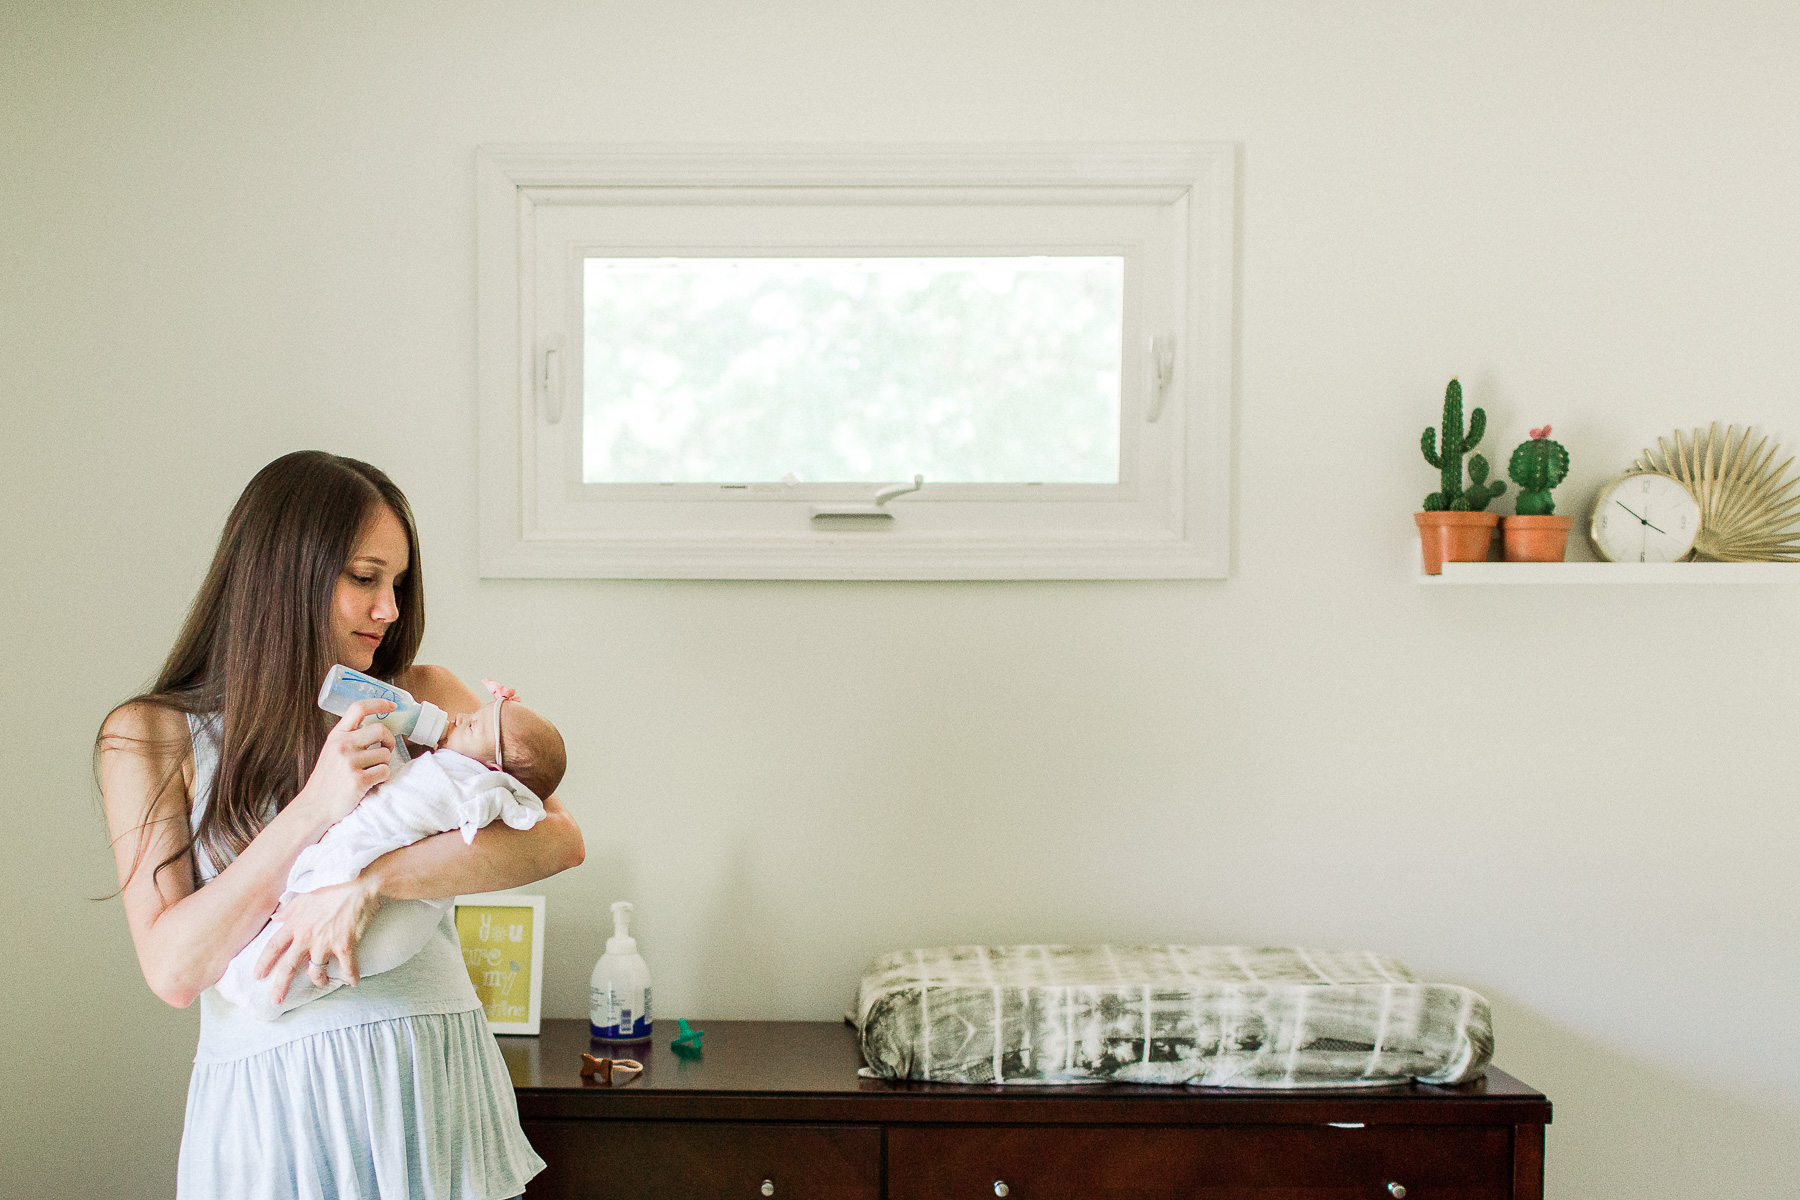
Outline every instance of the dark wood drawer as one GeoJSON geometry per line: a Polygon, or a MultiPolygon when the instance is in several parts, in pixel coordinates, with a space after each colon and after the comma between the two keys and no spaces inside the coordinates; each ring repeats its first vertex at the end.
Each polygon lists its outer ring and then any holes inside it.
{"type": "Polygon", "coordinates": [[[696,1200],[762,1200],[765,1179],[773,1186],[773,1200],[880,1200],[881,1131],[875,1126],[793,1125],[709,1122],[530,1120],[523,1122],[525,1134],[549,1166],[526,1189],[530,1200],[662,1200],[674,1196],[696,1200]]]}
{"type": "Polygon", "coordinates": [[[1404,1185],[1407,1200],[1505,1200],[1512,1195],[1512,1128],[1505,1126],[1368,1126],[1361,1128],[1298,1125],[1176,1128],[1145,1126],[1084,1127],[1032,1126],[893,1127],[888,1134],[888,1200],[989,1200],[1002,1182],[1009,1200],[1062,1200],[1094,1196],[1179,1200],[1390,1200],[1389,1183],[1404,1185]]]}

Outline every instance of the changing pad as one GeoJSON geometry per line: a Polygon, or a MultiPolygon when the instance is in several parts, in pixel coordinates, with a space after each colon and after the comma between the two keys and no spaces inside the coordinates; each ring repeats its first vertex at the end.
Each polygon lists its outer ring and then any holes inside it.
{"type": "Polygon", "coordinates": [[[1399,961],[1369,953],[1227,946],[1036,946],[930,948],[892,953],[873,963],[862,978],[856,1013],[867,1076],[941,1082],[1031,1084],[1119,1082],[1267,1088],[1374,1086],[1404,1082],[1459,1083],[1481,1076],[1493,1054],[1490,1008],[1481,995],[1456,985],[1423,983],[1399,961]]]}

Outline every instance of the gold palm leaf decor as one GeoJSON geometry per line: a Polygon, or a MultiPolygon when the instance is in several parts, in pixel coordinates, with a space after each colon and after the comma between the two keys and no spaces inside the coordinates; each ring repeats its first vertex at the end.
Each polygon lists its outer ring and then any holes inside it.
{"type": "Polygon", "coordinates": [[[1788,479],[1793,457],[1774,467],[1780,447],[1765,436],[1752,447],[1750,431],[1730,426],[1721,438],[1715,422],[1704,434],[1696,428],[1687,439],[1678,429],[1670,439],[1658,438],[1658,450],[1645,449],[1633,468],[1673,476],[1687,487],[1700,505],[1700,529],[1694,544],[1694,556],[1725,562],[1800,561],[1800,474],[1788,479]]]}

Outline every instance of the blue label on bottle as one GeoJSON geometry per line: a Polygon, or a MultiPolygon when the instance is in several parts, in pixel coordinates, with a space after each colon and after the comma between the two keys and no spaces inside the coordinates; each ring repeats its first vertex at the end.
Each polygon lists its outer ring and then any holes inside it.
{"type": "Polygon", "coordinates": [[[343,668],[336,684],[332,689],[335,694],[349,698],[346,703],[361,699],[386,700],[398,704],[402,703],[402,694],[393,686],[351,668],[343,668]]]}
{"type": "Polygon", "coordinates": [[[596,989],[590,993],[590,1036],[599,1040],[634,1041],[644,1040],[652,1036],[652,1020],[650,1010],[650,990],[647,986],[643,992],[644,1010],[636,1011],[628,1007],[629,1000],[608,988],[604,991],[596,989]]]}

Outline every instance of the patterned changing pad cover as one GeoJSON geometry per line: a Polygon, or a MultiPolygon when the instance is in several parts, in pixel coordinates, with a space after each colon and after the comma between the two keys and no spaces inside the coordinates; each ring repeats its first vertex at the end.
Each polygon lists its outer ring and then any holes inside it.
{"type": "Polygon", "coordinates": [[[1032,946],[969,946],[894,952],[874,962],[862,978],[856,1019],[868,1076],[954,1083],[1063,1084],[1118,1082],[1269,1088],[1373,1086],[1406,1082],[1457,1084],[1481,1076],[1493,1054],[1490,1008],[1483,996],[1457,985],[1423,983],[1399,961],[1370,953],[1228,946],[1032,946]]]}

